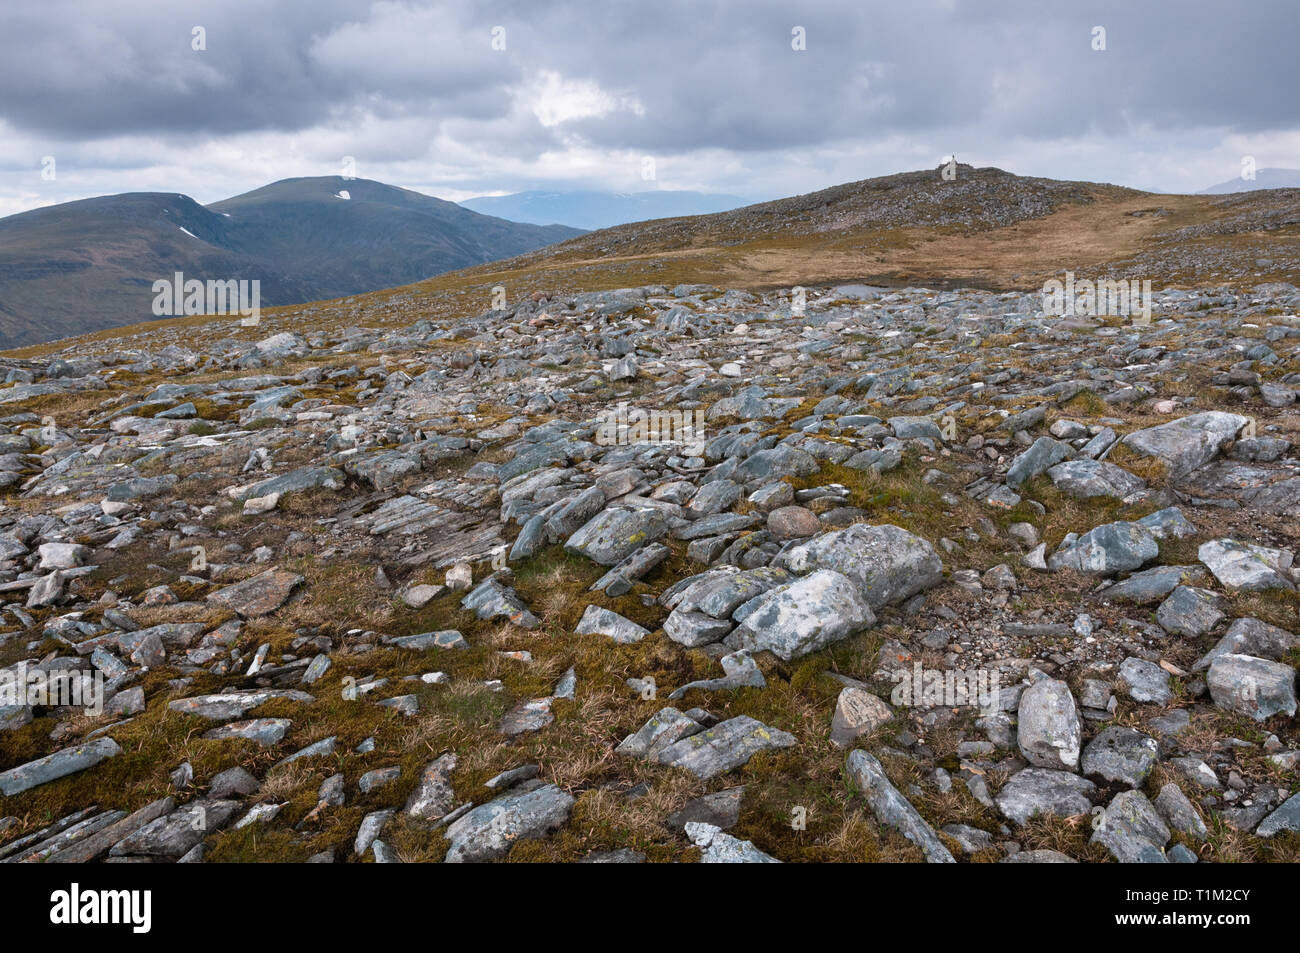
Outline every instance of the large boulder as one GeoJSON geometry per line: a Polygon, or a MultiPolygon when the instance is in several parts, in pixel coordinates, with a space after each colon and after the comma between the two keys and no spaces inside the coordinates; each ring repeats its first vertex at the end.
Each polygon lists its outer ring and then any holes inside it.
{"type": "Polygon", "coordinates": [[[1067,684],[1060,680],[1043,678],[1029,686],[1021,695],[1018,714],[1018,746],[1026,760],[1038,767],[1060,770],[1077,770],[1079,763],[1082,728],[1074,698],[1067,684]]]}
{"type": "Polygon", "coordinates": [[[1135,570],[1158,555],[1159,546],[1151,532],[1137,523],[1119,521],[1099,526],[1081,536],[1069,546],[1057,551],[1048,561],[1048,567],[1053,570],[1069,569],[1101,575],[1111,575],[1119,572],[1135,570]]]}
{"type": "Polygon", "coordinates": [[[667,521],[660,511],[652,509],[633,509],[621,507],[608,507],[595,516],[573,534],[564,545],[567,552],[585,556],[602,565],[613,566],[643,546],[664,536],[668,530],[667,521]]]}
{"type": "Polygon", "coordinates": [[[869,606],[874,610],[888,604],[899,602],[942,582],[943,564],[932,545],[927,541],[899,527],[887,524],[879,525],[855,524],[844,529],[827,533],[783,551],[773,564],[801,573],[822,569],[833,570],[847,577],[861,589],[869,606]]]}
{"type": "Polygon", "coordinates": [[[1294,591],[1295,585],[1288,574],[1294,558],[1290,551],[1269,548],[1230,539],[1216,539],[1202,544],[1198,550],[1198,557],[1221,584],[1228,588],[1249,591],[1277,588],[1294,591]]]}
{"type": "Polygon", "coordinates": [[[876,617],[859,588],[843,574],[830,570],[820,570],[768,592],[757,607],[747,615],[737,631],[742,645],[756,651],[768,650],[787,661],[803,656],[846,638],[873,625],[876,617]]]}
{"type": "Polygon", "coordinates": [[[1215,411],[1191,415],[1168,423],[1137,431],[1124,437],[1122,442],[1140,454],[1155,457],[1163,461],[1171,477],[1178,478],[1188,474],[1209,462],[1227,445],[1234,441],[1239,431],[1248,424],[1249,419],[1239,415],[1215,411]]]}
{"type": "Polygon", "coordinates": [[[1296,670],[1287,664],[1239,654],[1222,654],[1209,667],[1206,682],[1216,706],[1262,721],[1280,712],[1294,716],[1297,710],[1296,681],[1296,670]]]}
{"type": "Polygon", "coordinates": [[[542,785],[533,781],[537,786],[523,788],[473,809],[448,826],[444,836],[451,841],[445,859],[447,863],[479,862],[496,859],[505,855],[518,840],[539,838],[566,824],[575,798],[552,784],[542,785]]]}

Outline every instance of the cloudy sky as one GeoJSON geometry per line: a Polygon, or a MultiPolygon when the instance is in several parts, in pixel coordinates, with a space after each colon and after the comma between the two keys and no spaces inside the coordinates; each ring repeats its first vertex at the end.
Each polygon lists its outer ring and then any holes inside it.
{"type": "Polygon", "coordinates": [[[1162,191],[1196,191],[1239,174],[1244,155],[1261,167],[1300,168],[1300,63],[1296,53],[1298,0],[1105,0],[848,0],[791,3],[760,0],[501,0],[474,2],[327,0],[45,0],[0,11],[0,215],[92,195],[129,191],[177,191],[208,203],[290,176],[352,173],[454,200],[533,188],[700,189],[768,199],[897,171],[936,166],[946,155],[1023,174],[1102,181],[1162,191]]]}

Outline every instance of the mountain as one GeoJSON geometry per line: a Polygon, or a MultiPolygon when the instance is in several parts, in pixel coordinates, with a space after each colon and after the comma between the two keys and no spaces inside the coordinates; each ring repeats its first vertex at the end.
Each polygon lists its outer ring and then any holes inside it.
{"type": "Polygon", "coordinates": [[[731,210],[747,204],[749,200],[734,195],[685,191],[662,190],[631,193],[615,193],[595,191],[526,191],[502,196],[473,198],[459,203],[475,211],[507,218],[513,221],[541,224],[560,223],[583,229],[599,229],[617,225],[654,219],[707,214],[731,210]]]}
{"type": "MultiPolygon", "coordinates": [[[[967,287],[1031,291],[1072,269],[1080,278],[1133,277],[1151,280],[1157,289],[1218,283],[1244,287],[1273,282],[1293,282],[1300,271],[1300,189],[1269,190],[1226,196],[1157,194],[1106,184],[1021,176],[997,169],[960,165],[955,181],[945,181],[935,168],[873,178],[715,214],[632,223],[584,234],[511,257],[436,275],[414,283],[311,305],[312,326],[402,327],[423,319],[482,314],[500,284],[514,302],[520,294],[598,291],[649,285],[709,284],[725,288],[780,289],[860,283],[886,286],[967,287]]],[[[170,334],[182,327],[186,340],[230,335],[229,322],[199,316],[162,322],[170,334]]],[[[267,327],[301,328],[303,310],[284,308],[264,317],[261,335],[267,327]]],[[[146,330],[141,327],[97,333],[102,340],[146,330]]],[[[58,348],[33,347],[22,356],[46,355],[58,348]]]]}
{"type": "Polygon", "coordinates": [[[263,307],[326,299],[406,284],[441,273],[527,252],[579,234],[575,228],[510,222],[419,193],[372,181],[332,177],[290,178],[205,207],[186,196],[173,193],[134,193],[86,199],[0,218],[0,347],[12,347],[152,319],[153,282],[181,272],[190,280],[260,279],[263,307]]]}
{"type": "Polygon", "coordinates": [[[1261,256],[1295,279],[1300,190],[1174,197],[962,167],[954,183],[930,171],[876,179],[718,215],[627,225],[399,289],[272,310],[252,329],[208,316],[158,321],[0,359],[0,862],[52,865],[68,862],[719,862],[869,862],[1198,860],[1186,834],[1214,830],[1205,862],[1300,861],[1296,697],[1300,524],[1300,288],[1257,276],[1261,256]],[[1039,270],[1154,280],[1123,315],[1046,314],[1039,270]],[[1188,800],[1173,781],[1192,763],[1209,779],[1250,776],[1249,797],[1188,800]],[[937,782],[969,757],[986,765],[999,799],[944,796],[937,782]],[[1168,265],[1211,268],[1194,292],[1167,287],[1168,265]],[[1278,743],[1240,747],[1248,723],[1278,743]]]}
{"type": "Polygon", "coordinates": [[[1227,194],[1270,189],[1293,188],[1300,188],[1300,169],[1265,168],[1257,170],[1254,180],[1243,180],[1240,176],[1204,189],[1200,194],[1227,194]]]}

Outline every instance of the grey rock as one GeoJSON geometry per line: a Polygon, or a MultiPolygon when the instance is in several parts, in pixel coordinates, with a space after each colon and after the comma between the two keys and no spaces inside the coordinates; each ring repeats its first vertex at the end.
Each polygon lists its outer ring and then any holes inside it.
{"type": "Polygon", "coordinates": [[[1158,742],[1153,738],[1125,726],[1111,725],[1102,730],[1085,748],[1082,754],[1081,769],[1083,774],[1136,788],[1143,784],[1158,760],[1158,742]]]}
{"type": "Polygon", "coordinates": [[[650,634],[649,630],[611,611],[593,604],[587,606],[575,630],[577,635],[587,635],[596,634],[606,636],[621,644],[633,644],[650,634]]]}
{"type": "Polygon", "coordinates": [[[1170,831],[1154,807],[1140,791],[1128,790],[1116,795],[1098,818],[1092,840],[1104,846],[1122,863],[1168,862],[1162,851],[1171,838],[1170,831]]]}
{"type": "Polygon", "coordinates": [[[1148,661],[1133,657],[1128,657],[1122,662],[1119,670],[1120,684],[1135,701],[1166,705],[1172,697],[1169,685],[1169,674],[1157,665],[1148,661]]]}
{"type": "Polygon", "coordinates": [[[685,823],[684,829],[686,834],[701,851],[700,863],[780,863],[780,861],[756,848],[751,842],[740,840],[727,834],[713,825],[696,821],[685,823]]]}
{"type": "Polygon", "coordinates": [[[1162,786],[1154,801],[1155,808],[1171,830],[1183,833],[1202,841],[1206,840],[1208,835],[1206,825],[1191,802],[1175,783],[1169,782],[1162,786]]]}
{"type": "Polygon", "coordinates": [[[1102,575],[1108,575],[1137,569],[1158,555],[1159,547],[1153,535],[1144,527],[1136,523],[1120,521],[1102,525],[1081,536],[1070,545],[1059,550],[1047,560],[1048,567],[1054,570],[1069,569],[1102,575]]]}
{"type": "Polygon", "coordinates": [[[1073,455],[1073,451],[1070,446],[1048,437],[1040,437],[1032,446],[1014,459],[1006,475],[1006,484],[1013,488],[1019,488],[1028,480],[1047,472],[1062,461],[1073,455]]]}
{"type": "Polygon", "coordinates": [[[105,737],[64,749],[0,773],[0,792],[8,798],[33,788],[90,768],[121,753],[121,748],[110,738],[105,737]]]}
{"type": "Polygon", "coordinates": [[[1209,667],[1206,679],[1208,688],[1216,706],[1261,721],[1281,712],[1294,717],[1297,709],[1296,682],[1296,670],[1287,664],[1239,654],[1224,654],[1217,657],[1209,667]]]}
{"type": "Polygon", "coordinates": [[[1227,445],[1233,441],[1240,430],[1248,424],[1248,418],[1239,415],[1214,411],[1192,415],[1164,424],[1134,432],[1123,438],[1124,443],[1139,453],[1160,458],[1166,465],[1172,478],[1180,478],[1208,463],[1227,445]]]}
{"type": "Polygon", "coordinates": [[[942,579],[943,563],[929,542],[896,526],[856,524],[845,529],[829,532],[783,552],[774,564],[798,573],[819,569],[833,570],[846,576],[862,590],[868,605],[874,610],[888,604],[900,602],[939,583],[942,579]]]}
{"type": "Polygon", "coordinates": [[[747,763],[751,757],[761,751],[794,746],[797,742],[793,735],[766,725],[748,716],[743,715],[722,722],[712,728],[689,735],[659,750],[656,761],[687,770],[704,780],[710,779],[747,763]]]}
{"type": "Polygon", "coordinates": [[[572,535],[565,544],[566,551],[585,556],[602,565],[613,566],[647,544],[656,541],[668,532],[665,516],[656,510],[635,510],[619,507],[607,507],[572,535]]]}
{"type": "Polygon", "coordinates": [[[755,651],[768,650],[787,661],[818,651],[874,625],[875,616],[859,588],[846,576],[831,570],[818,570],[794,582],[774,589],[762,596],[762,600],[737,629],[740,645],[755,651]]]}
{"type": "Polygon", "coordinates": [[[481,862],[502,857],[520,840],[540,838],[566,824],[575,799],[552,783],[527,790],[512,792],[467,812],[447,827],[444,835],[450,843],[445,859],[447,863],[481,862]]]}
{"type": "Polygon", "coordinates": [[[897,829],[909,840],[921,849],[927,861],[931,863],[955,863],[954,859],[933,829],[888,779],[880,762],[866,751],[854,750],[848,755],[847,768],[850,780],[865,797],[875,816],[880,823],[897,829]]]}
{"type": "Polygon", "coordinates": [[[1172,591],[1157,610],[1157,621],[1169,634],[1193,637],[1199,637],[1212,631],[1226,616],[1218,607],[1218,599],[1214,593],[1204,589],[1181,585],[1172,591]]]}
{"type": "Polygon", "coordinates": [[[1053,679],[1041,679],[1028,687],[1021,695],[1019,706],[1017,743],[1022,754],[1030,764],[1043,768],[1077,770],[1079,763],[1082,728],[1075,702],[1066,682],[1053,679]]]}
{"type": "Polygon", "coordinates": [[[1097,787],[1085,778],[1071,772],[1041,768],[1025,768],[1013,775],[997,795],[996,802],[999,809],[1005,816],[1019,824],[1024,824],[1033,817],[1040,814],[1067,817],[1089,814],[1097,787]]]}

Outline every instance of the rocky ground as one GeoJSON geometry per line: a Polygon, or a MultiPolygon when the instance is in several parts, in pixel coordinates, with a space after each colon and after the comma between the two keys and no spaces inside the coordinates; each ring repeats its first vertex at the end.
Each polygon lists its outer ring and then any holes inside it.
{"type": "Polygon", "coordinates": [[[1039,294],[844,287],[811,291],[804,310],[785,292],[753,293],[694,285],[525,298],[512,308],[390,330],[271,318],[255,329],[221,318],[200,333],[169,327],[32,360],[0,359],[0,664],[8,675],[105,685],[104,711],[24,703],[0,707],[0,861],[426,861],[1300,861],[1300,749],[1295,682],[1300,656],[1300,319],[1300,289],[1270,285],[1158,293],[1152,322],[1044,316],[1039,294]],[[700,444],[606,441],[602,415],[618,406],[704,414],[700,444]],[[957,674],[995,686],[984,700],[953,695],[957,674]],[[926,690],[899,697],[915,672],[926,690]]]}

